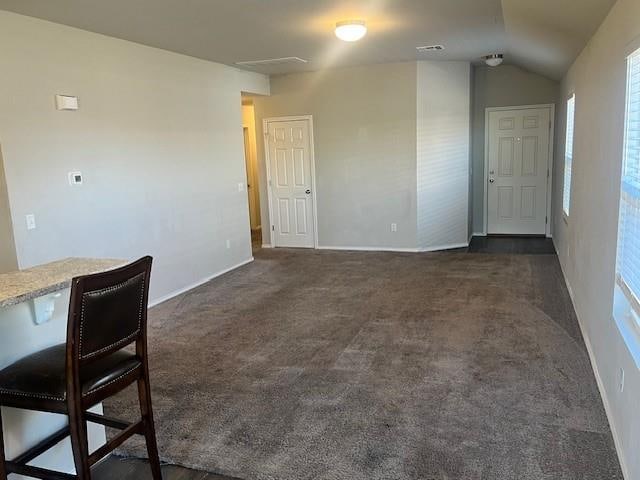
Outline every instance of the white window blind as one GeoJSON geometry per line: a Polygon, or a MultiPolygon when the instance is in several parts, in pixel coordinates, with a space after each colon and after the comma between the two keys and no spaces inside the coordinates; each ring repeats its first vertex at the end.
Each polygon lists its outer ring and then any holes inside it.
{"type": "Polygon", "coordinates": [[[570,206],[571,182],[572,169],[574,129],[575,107],[575,95],[572,95],[567,102],[566,132],[565,151],[564,180],[563,187],[563,211],[568,217],[570,206]]]}
{"type": "Polygon", "coordinates": [[[625,136],[622,178],[618,241],[617,266],[617,282],[636,314],[640,314],[640,248],[640,49],[628,58],[627,100],[625,124],[625,136]]]}

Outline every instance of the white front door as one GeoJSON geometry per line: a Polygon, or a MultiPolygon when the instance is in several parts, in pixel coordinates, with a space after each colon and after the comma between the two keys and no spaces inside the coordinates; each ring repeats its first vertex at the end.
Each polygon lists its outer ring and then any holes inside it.
{"type": "Polygon", "coordinates": [[[268,136],[270,171],[269,185],[271,197],[272,229],[272,244],[277,247],[314,247],[314,210],[312,190],[312,174],[310,127],[310,121],[305,119],[289,121],[268,121],[268,136]]]}
{"type": "Polygon", "coordinates": [[[487,234],[518,234],[541,235],[546,234],[550,130],[551,126],[551,107],[490,111],[488,117],[488,127],[487,222],[487,234]]]}

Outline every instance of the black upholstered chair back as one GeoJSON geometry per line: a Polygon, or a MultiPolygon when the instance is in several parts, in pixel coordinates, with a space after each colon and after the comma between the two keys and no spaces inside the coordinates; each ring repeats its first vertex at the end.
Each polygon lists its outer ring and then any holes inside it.
{"type": "Polygon", "coordinates": [[[103,273],[75,278],[72,282],[70,307],[68,325],[67,360],[79,365],[111,354],[134,342],[146,341],[146,330],[148,293],[152,258],[147,256],[129,265],[103,273]]]}

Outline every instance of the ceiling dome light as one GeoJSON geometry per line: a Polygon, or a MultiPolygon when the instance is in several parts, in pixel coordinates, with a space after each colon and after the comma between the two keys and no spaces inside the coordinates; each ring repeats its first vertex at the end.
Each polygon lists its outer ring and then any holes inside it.
{"type": "Polygon", "coordinates": [[[367,32],[366,22],[362,20],[348,20],[339,22],[336,24],[335,33],[338,38],[347,42],[354,42],[363,38],[367,32]]]}
{"type": "Polygon", "coordinates": [[[493,55],[488,55],[484,57],[483,58],[486,64],[491,67],[496,67],[503,63],[503,54],[491,54],[493,55]]]}

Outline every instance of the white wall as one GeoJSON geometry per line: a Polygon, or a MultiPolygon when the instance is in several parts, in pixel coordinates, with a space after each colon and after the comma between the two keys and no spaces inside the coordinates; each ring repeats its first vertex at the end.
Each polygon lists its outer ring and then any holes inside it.
{"type": "Polygon", "coordinates": [[[563,99],[558,108],[557,151],[554,178],[554,240],[566,279],[571,288],[575,306],[592,358],[627,479],[640,480],[640,372],[612,316],[619,200],[624,126],[627,46],[640,35],[640,2],[636,0],[618,0],[605,21],[563,79],[561,90],[563,99]],[[562,190],[565,131],[566,99],[574,91],[576,95],[575,136],[570,217],[566,224],[562,217],[562,190]],[[626,371],[624,393],[619,390],[619,369],[626,371]]]}
{"type": "Polygon", "coordinates": [[[469,238],[469,186],[471,66],[466,62],[432,62],[423,61],[417,63],[417,236],[418,248],[429,250],[466,246],[469,238]]]}
{"type": "Polygon", "coordinates": [[[484,208],[485,184],[484,170],[485,140],[485,110],[489,107],[499,107],[557,103],[561,86],[555,81],[512,65],[503,65],[499,67],[474,66],[474,85],[472,123],[472,175],[473,233],[483,233],[485,229],[484,208]]]}
{"type": "Polygon", "coordinates": [[[361,66],[271,77],[271,96],[254,99],[258,133],[259,160],[262,168],[261,178],[263,241],[269,244],[269,224],[262,127],[262,120],[268,117],[313,114],[314,130],[319,246],[331,247],[413,248],[416,241],[415,147],[416,143],[416,62],[361,66]],[[397,223],[397,232],[391,232],[390,223],[397,223]]]}
{"type": "MultiPolygon", "coordinates": [[[[465,244],[468,240],[469,127],[470,107],[470,66],[463,62],[408,62],[364,66],[278,76],[271,79],[271,97],[254,98],[258,132],[259,163],[261,170],[262,226],[269,225],[262,120],[269,117],[313,114],[314,126],[319,245],[325,247],[406,250],[414,251],[465,244]],[[391,223],[397,224],[397,232],[391,232],[391,223]]],[[[269,243],[268,228],[263,228],[264,242],[269,243]]]]}
{"type": "Polygon", "coordinates": [[[221,65],[6,12],[0,12],[0,56],[2,67],[0,78],[0,134],[20,268],[70,256],[133,258],[149,253],[155,257],[151,299],[157,299],[251,258],[247,195],[238,191],[238,183],[246,182],[241,123],[241,91],[268,94],[268,78],[221,65]],[[81,109],[75,112],[54,110],[54,94],[78,95],[81,109]],[[84,186],[69,187],[66,174],[76,169],[84,173],[84,186]],[[36,214],[37,229],[26,231],[25,214],[36,214]]]}
{"type": "Polygon", "coordinates": [[[0,149],[0,273],[3,273],[16,270],[17,266],[17,262],[11,217],[9,200],[6,185],[3,163],[2,153],[0,149]]]}

